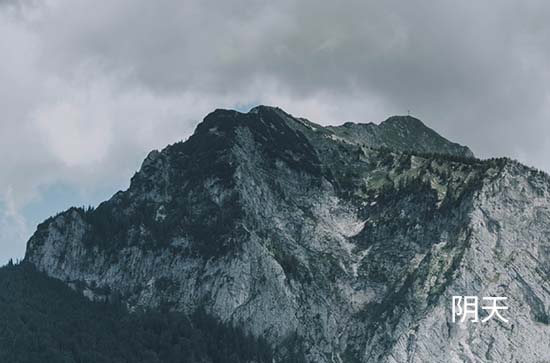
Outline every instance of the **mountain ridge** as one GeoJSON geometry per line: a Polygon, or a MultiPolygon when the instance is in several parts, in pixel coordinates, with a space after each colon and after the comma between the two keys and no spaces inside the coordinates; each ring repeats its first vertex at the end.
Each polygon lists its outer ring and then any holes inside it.
{"type": "Polygon", "coordinates": [[[433,130],[428,127],[420,120],[411,116],[391,116],[380,124],[368,123],[367,124],[346,122],[342,125],[330,127],[333,131],[340,135],[345,135],[349,139],[358,143],[365,143],[379,147],[386,147],[398,151],[409,152],[438,153],[466,157],[475,157],[474,153],[467,147],[450,141],[446,139],[433,130]]]}
{"type": "Polygon", "coordinates": [[[412,145],[404,151],[402,136],[384,141],[349,136],[337,128],[320,126],[272,107],[260,106],[247,113],[221,109],[208,114],[189,139],[150,153],[127,189],[92,210],[72,209],[43,223],[29,241],[25,260],[54,277],[63,280],[91,298],[103,300],[111,298],[105,291],[114,291],[130,308],[166,306],[190,314],[200,306],[220,321],[240,326],[247,332],[266,339],[283,357],[287,340],[296,336],[311,362],[349,361],[353,362],[440,361],[472,362],[491,354],[496,360],[536,362],[550,353],[539,348],[550,335],[548,328],[548,286],[550,201],[548,177],[503,158],[483,161],[471,157],[464,149],[452,149],[452,142],[412,145]],[[464,330],[450,324],[447,307],[451,294],[500,293],[503,285],[517,297],[511,303],[520,316],[513,331],[493,325],[483,329],[473,325],[464,330]],[[503,348],[516,338],[526,344],[511,351],[503,348]],[[529,225],[518,209],[533,220],[529,225]],[[491,336],[503,340],[489,344],[491,336]],[[398,145],[394,151],[385,144],[398,145]]]}

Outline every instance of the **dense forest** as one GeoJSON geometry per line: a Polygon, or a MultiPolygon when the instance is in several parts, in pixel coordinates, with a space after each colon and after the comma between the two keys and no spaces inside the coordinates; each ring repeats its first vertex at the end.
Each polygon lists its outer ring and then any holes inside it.
{"type": "Polygon", "coordinates": [[[24,263],[18,264],[10,263],[0,269],[0,362],[18,363],[23,362],[97,363],[108,362],[205,362],[272,362],[272,353],[267,343],[244,334],[240,329],[221,324],[201,311],[190,317],[171,312],[128,313],[123,307],[107,303],[91,302],[62,283],[35,270],[32,265],[24,263]]]}

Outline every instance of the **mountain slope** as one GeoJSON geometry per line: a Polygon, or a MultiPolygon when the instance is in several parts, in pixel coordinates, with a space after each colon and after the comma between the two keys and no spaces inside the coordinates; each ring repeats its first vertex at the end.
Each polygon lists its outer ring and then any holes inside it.
{"type": "Polygon", "coordinates": [[[0,268],[0,351],[0,361],[14,363],[80,362],[85,363],[136,363],[140,362],[149,363],[179,363],[272,362],[272,354],[266,343],[244,335],[241,330],[222,325],[201,312],[189,317],[181,314],[162,311],[153,311],[130,314],[119,304],[94,303],[72,290],[60,281],[48,277],[27,264],[9,265],[0,268]]]}
{"type": "MultiPolygon", "coordinates": [[[[287,353],[289,340],[298,344],[311,362],[453,362],[504,361],[540,362],[550,359],[545,343],[550,339],[549,322],[550,183],[547,176],[505,159],[482,161],[470,157],[469,149],[448,149],[454,144],[436,139],[427,150],[406,137],[382,143],[354,131],[328,128],[292,116],[279,109],[262,106],[245,113],[219,109],[207,116],[188,140],[149,154],[127,191],[120,192],[94,210],[72,209],[42,223],[29,241],[25,259],[43,271],[82,290],[86,296],[102,300],[114,291],[131,309],[164,307],[190,314],[200,307],[223,322],[238,325],[253,335],[266,337],[281,358],[287,353]],[[452,295],[507,296],[515,319],[510,326],[495,323],[462,326],[450,323],[450,304],[452,295]]],[[[408,135],[410,124],[399,119],[379,128],[394,130],[391,135],[408,135]]],[[[413,120],[412,129],[424,129],[413,120]]]]}
{"type": "Polygon", "coordinates": [[[335,127],[329,127],[335,134],[344,139],[354,143],[362,144],[366,144],[372,147],[385,147],[396,151],[449,154],[450,155],[466,157],[474,157],[473,152],[467,147],[449,141],[422,123],[419,119],[409,116],[393,116],[378,125],[372,123],[364,124],[357,124],[348,122],[343,125],[335,127]]]}

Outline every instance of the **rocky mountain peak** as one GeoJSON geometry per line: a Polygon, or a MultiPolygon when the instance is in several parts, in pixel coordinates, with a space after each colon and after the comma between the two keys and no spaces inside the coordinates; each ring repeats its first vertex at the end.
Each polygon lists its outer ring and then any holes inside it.
{"type": "Polygon", "coordinates": [[[300,351],[307,362],[476,362],[480,360],[538,362],[550,359],[548,350],[541,349],[550,338],[549,322],[550,182],[546,175],[505,159],[483,160],[472,158],[469,149],[449,141],[415,119],[398,115],[378,125],[357,123],[328,128],[288,114],[278,108],[259,106],[246,113],[230,110],[217,110],[208,115],[189,139],[149,154],[128,188],[92,210],[73,208],[43,222],[29,241],[25,259],[40,270],[71,285],[92,299],[109,300],[114,294],[131,309],[156,309],[160,306],[190,314],[200,308],[222,322],[238,326],[254,336],[264,337],[277,353],[278,361],[289,361],[289,352],[300,351]],[[460,326],[451,324],[448,306],[452,295],[488,295],[508,295],[510,311],[514,312],[513,327],[496,324],[460,326]]]}
{"type": "Polygon", "coordinates": [[[388,118],[384,121],[381,123],[398,125],[400,127],[426,128],[428,128],[421,120],[415,117],[408,115],[395,115],[388,118]]]}
{"type": "Polygon", "coordinates": [[[393,150],[414,152],[443,154],[464,157],[474,157],[473,152],[467,147],[450,141],[445,138],[427,126],[420,120],[411,116],[392,116],[379,124],[369,123],[365,124],[348,122],[341,126],[331,127],[331,130],[340,136],[355,143],[363,143],[371,146],[388,148],[393,150]]]}

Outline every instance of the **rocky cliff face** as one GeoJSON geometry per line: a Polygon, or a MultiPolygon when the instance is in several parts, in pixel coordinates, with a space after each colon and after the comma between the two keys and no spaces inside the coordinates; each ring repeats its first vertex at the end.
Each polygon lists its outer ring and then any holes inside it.
{"type": "Polygon", "coordinates": [[[223,321],[243,326],[249,332],[267,337],[283,362],[291,350],[301,350],[309,362],[550,362],[550,179],[546,175],[506,159],[478,161],[467,148],[447,141],[414,118],[394,117],[378,126],[349,124],[339,127],[325,127],[289,115],[279,109],[261,106],[244,113],[219,109],[207,116],[188,140],[150,153],[128,188],[92,210],[71,209],[43,222],[29,241],[25,260],[95,299],[118,298],[132,309],[166,307],[191,313],[199,307],[223,321]],[[451,323],[451,299],[452,295],[508,296],[508,324],[493,320],[483,324],[451,323]]]}

